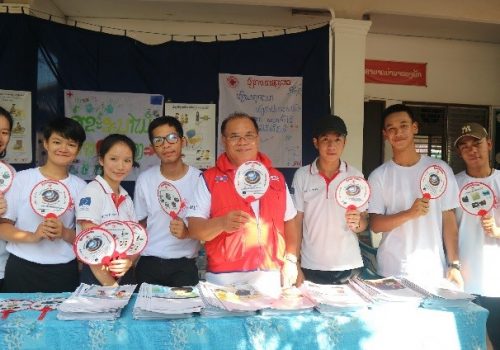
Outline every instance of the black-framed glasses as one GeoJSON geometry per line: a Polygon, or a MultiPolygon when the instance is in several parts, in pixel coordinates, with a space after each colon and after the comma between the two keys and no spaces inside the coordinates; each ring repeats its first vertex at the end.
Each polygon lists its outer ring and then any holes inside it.
{"type": "Polygon", "coordinates": [[[253,133],[248,133],[250,134],[240,135],[235,134],[228,136],[226,136],[226,139],[232,144],[236,144],[241,140],[243,140],[243,142],[253,142],[257,139],[258,135],[253,133]]]}
{"type": "Polygon", "coordinates": [[[163,145],[165,141],[170,144],[174,144],[178,142],[180,139],[179,135],[176,133],[171,133],[165,136],[156,136],[152,138],[152,142],[154,146],[158,147],[163,145]]]}

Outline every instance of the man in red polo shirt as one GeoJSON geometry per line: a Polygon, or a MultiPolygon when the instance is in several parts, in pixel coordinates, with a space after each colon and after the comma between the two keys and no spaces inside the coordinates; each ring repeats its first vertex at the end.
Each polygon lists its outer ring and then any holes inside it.
{"type": "Polygon", "coordinates": [[[221,126],[221,134],[225,152],[217,160],[216,166],[205,171],[198,181],[193,202],[194,206],[187,213],[190,236],[205,242],[208,261],[206,279],[210,282],[223,285],[238,283],[247,283],[253,285],[259,291],[269,294],[278,294],[280,289],[280,275],[284,287],[288,287],[295,283],[297,275],[296,258],[297,240],[297,229],[293,219],[297,213],[282,174],[272,167],[270,159],[259,151],[259,139],[258,126],[254,117],[241,113],[235,113],[224,120],[221,126]],[[260,161],[269,171],[269,189],[260,199],[249,202],[244,200],[237,192],[234,185],[234,178],[237,167],[248,161],[260,161]]]}

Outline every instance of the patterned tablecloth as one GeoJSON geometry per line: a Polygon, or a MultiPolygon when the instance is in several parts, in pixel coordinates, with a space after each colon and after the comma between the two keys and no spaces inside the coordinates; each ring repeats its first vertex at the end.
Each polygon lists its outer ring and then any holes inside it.
{"type": "MultiPolygon", "coordinates": [[[[135,296],[117,321],[61,321],[56,318],[57,311],[50,311],[42,321],[38,321],[39,311],[28,310],[11,313],[6,319],[0,320],[0,349],[90,349],[94,350],[131,349],[308,349],[485,349],[485,326],[487,311],[470,302],[462,308],[429,309],[395,306],[379,306],[371,310],[362,310],[350,313],[338,313],[331,315],[323,315],[316,312],[282,315],[258,315],[247,317],[208,318],[197,316],[187,319],[164,321],[137,321],[132,318],[132,310],[135,300],[135,296]]],[[[0,299],[19,298],[40,299],[57,295],[51,294],[0,294],[0,299]]]]}

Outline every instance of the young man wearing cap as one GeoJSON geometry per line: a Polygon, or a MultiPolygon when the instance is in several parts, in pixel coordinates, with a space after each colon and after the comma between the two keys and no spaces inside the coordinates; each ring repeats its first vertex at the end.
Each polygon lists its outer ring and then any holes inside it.
{"type": "MultiPolygon", "coordinates": [[[[456,212],[459,229],[459,248],[465,291],[474,294],[478,295],[477,302],[490,311],[487,322],[487,331],[492,344],[495,349],[500,349],[500,280],[498,273],[500,266],[500,211],[500,204],[496,202],[493,209],[485,215],[481,217],[471,215],[458,208],[456,212]]],[[[476,123],[467,123],[461,127],[461,134],[454,143],[458,153],[465,163],[467,169],[455,175],[460,189],[470,182],[481,182],[487,185],[492,189],[495,196],[500,196],[500,172],[492,168],[490,164],[490,153],[492,149],[492,143],[486,130],[480,125],[476,123]]]]}
{"type": "Polygon", "coordinates": [[[328,115],[317,120],[313,133],[313,143],[319,155],[311,164],[300,168],[295,173],[291,192],[297,211],[297,223],[299,227],[300,257],[301,257],[298,284],[304,279],[318,284],[335,284],[344,282],[354,275],[358,275],[363,264],[358,242],[357,233],[363,232],[367,227],[367,220],[366,207],[347,211],[339,204],[335,198],[336,189],[341,181],[350,176],[364,176],[361,172],[340,159],[346,143],[347,130],[344,121],[338,116],[328,115]],[[328,254],[324,254],[326,246],[329,250],[328,254]]]}
{"type": "Polygon", "coordinates": [[[458,255],[458,231],[454,211],[458,206],[458,189],[452,169],[443,161],[419,154],[415,150],[414,137],[418,131],[418,126],[409,107],[397,103],[385,109],[383,113],[383,136],[390,143],[393,153],[393,158],[375,169],[369,177],[371,192],[369,207],[371,230],[383,233],[382,240],[377,252],[378,273],[383,276],[397,276],[408,277],[417,282],[428,284],[439,283],[445,276],[459,286],[463,286],[458,255]],[[439,198],[429,199],[424,198],[420,186],[422,174],[430,166],[439,166],[446,174],[447,186],[439,198]]]}

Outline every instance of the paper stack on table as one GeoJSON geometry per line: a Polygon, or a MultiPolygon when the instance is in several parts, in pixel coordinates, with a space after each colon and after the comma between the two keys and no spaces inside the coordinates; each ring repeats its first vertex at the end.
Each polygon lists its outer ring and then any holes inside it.
{"type": "Polygon", "coordinates": [[[122,309],[127,305],[135,289],[136,285],[126,285],[114,287],[109,287],[94,285],[90,285],[82,283],[69,298],[59,305],[57,318],[61,320],[113,320],[119,317],[122,309]]]}
{"type": "Polygon", "coordinates": [[[266,315],[300,313],[310,312],[314,310],[316,303],[304,290],[294,287],[290,287],[292,288],[283,289],[281,294],[279,298],[273,301],[269,308],[261,309],[259,313],[266,315]]]}
{"type": "Polygon", "coordinates": [[[191,317],[196,312],[200,312],[204,305],[199,293],[198,288],[189,286],[183,287],[171,287],[142,283],[133,311],[133,315],[134,319],[170,319],[191,317]]]}
{"type": "Polygon", "coordinates": [[[351,283],[336,285],[321,285],[307,281],[301,286],[301,290],[317,303],[316,309],[322,313],[333,313],[354,311],[360,309],[366,309],[371,303],[369,300],[359,293],[356,290],[351,283]]]}
{"type": "Polygon", "coordinates": [[[217,296],[216,293],[224,287],[207,282],[200,281],[198,285],[200,292],[201,296],[205,306],[201,311],[201,315],[207,317],[215,317],[238,316],[246,316],[253,315],[257,312],[254,310],[235,310],[229,311],[222,302],[217,296]]]}
{"type": "Polygon", "coordinates": [[[391,303],[399,307],[403,306],[418,307],[427,296],[420,290],[416,290],[412,285],[408,284],[406,279],[392,277],[380,278],[382,279],[365,280],[358,278],[354,278],[351,280],[353,285],[359,293],[363,295],[373,302],[372,307],[378,304],[382,304],[386,305],[391,303]]]}
{"type": "Polygon", "coordinates": [[[433,308],[438,307],[461,307],[475,299],[474,295],[464,292],[458,288],[459,287],[447,279],[443,279],[431,285],[423,283],[417,283],[406,279],[408,285],[412,285],[415,289],[419,290],[426,296],[421,305],[423,307],[433,308]]]}
{"type": "Polygon", "coordinates": [[[295,287],[283,290],[280,296],[276,298],[259,293],[256,289],[247,284],[243,284],[222,286],[213,284],[206,282],[200,282],[199,285],[201,295],[206,306],[201,313],[203,316],[212,317],[235,316],[245,316],[255,314],[258,310],[263,314],[278,314],[308,312],[313,310],[315,303],[295,287]]]}

